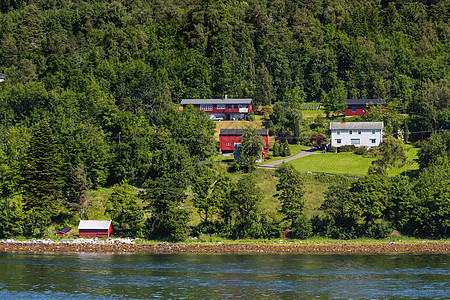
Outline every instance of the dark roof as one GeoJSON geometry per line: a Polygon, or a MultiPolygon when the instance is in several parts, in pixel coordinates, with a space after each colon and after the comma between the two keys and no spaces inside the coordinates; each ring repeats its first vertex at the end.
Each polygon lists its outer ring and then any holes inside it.
{"type": "Polygon", "coordinates": [[[377,104],[385,104],[385,100],[381,99],[346,99],[346,104],[349,105],[365,105],[370,103],[377,104]]]}
{"type": "Polygon", "coordinates": [[[69,232],[70,230],[71,232],[72,227],[64,227],[64,228],[58,231],[57,234],[65,234],[69,232]]]}
{"type": "MultiPolygon", "coordinates": [[[[243,133],[244,129],[220,129],[219,136],[241,136],[243,133]]],[[[258,131],[260,135],[265,136],[269,135],[269,133],[268,129],[259,129],[258,131]]]]}
{"type": "Polygon", "coordinates": [[[252,99],[182,99],[181,103],[182,105],[195,104],[250,104],[252,103],[252,99]]]}

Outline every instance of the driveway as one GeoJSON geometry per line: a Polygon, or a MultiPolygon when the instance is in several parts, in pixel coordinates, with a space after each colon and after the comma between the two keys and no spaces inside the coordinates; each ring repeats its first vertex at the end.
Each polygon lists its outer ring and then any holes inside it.
{"type": "Polygon", "coordinates": [[[273,161],[263,165],[259,165],[256,167],[265,168],[271,168],[269,169],[277,168],[276,166],[281,164],[284,162],[292,161],[293,160],[306,156],[314,154],[318,154],[322,152],[320,151],[319,151],[315,148],[310,148],[302,150],[299,154],[287,158],[275,161],[273,161]]]}

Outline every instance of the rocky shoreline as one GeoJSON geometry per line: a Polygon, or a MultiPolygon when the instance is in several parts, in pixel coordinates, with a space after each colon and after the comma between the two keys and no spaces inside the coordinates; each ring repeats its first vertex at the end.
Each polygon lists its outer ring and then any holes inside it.
{"type": "Polygon", "coordinates": [[[302,244],[278,245],[245,245],[237,244],[233,245],[217,243],[212,245],[198,244],[175,244],[161,243],[154,245],[150,245],[136,244],[132,239],[110,239],[106,240],[84,239],[75,239],[77,240],[57,242],[49,240],[38,240],[26,241],[6,240],[0,241],[0,252],[78,252],[101,253],[133,253],[166,254],[191,253],[230,254],[274,253],[285,254],[369,254],[386,253],[386,254],[401,253],[432,254],[446,254],[450,253],[450,244],[442,243],[425,242],[416,244],[389,243],[372,245],[341,244],[331,245],[314,245],[302,244]]]}

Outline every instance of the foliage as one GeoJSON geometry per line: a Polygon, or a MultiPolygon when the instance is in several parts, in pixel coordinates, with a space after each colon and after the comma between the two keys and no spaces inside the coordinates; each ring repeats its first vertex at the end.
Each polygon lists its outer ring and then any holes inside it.
{"type": "Polygon", "coordinates": [[[258,129],[255,127],[249,127],[243,131],[243,133],[240,139],[241,143],[239,149],[239,162],[240,168],[245,169],[250,172],[255,169],[255,161],[261,158],[262,148],[265,144],[263,139],[259,133],[258,129]]]}
{"type": "Polygon", "coordinates": [[[443,133],[438,133],[432,134],[426,142],[421,148],[418,154],[419,158],[418,160],[421,168],[425,168],[432,164],[438,160],[438,158],[445,158],[450,159],[450,132],[443,133]]]}
{"type": "Polygon", "coordinates": [[[92,186],[91,182],[87,178],[84,166],[81,161],[77,161],[74,165],[70,165],[67,169],[64,190],[65,197],[68,205],[70,209],[80,213],[81,220],[88,219],[85,213],[86,207],[88,202],[87,199],[87,192],[92,186]]]}
{"type": "Polygon", "coordinates": [[[403,142],[394,138],[385,138],[380,146],[380,152],[382,156],[381,158],[372,162],[372,167],[368,169],[369,174],[377,174],[386,175],[389,168],[393,167],[406,162],[406,158],[405,149],[403,142]]]}
{"type": "Polygon", "coordinates": [[[56,147],[56,141],[52,133],[50,126],[47,121],[41,121],[34,127],[30,141],[30,147],[26,158],[27,163],[22,174],[23,202],[23,208],[28,217],[27,228],[28,232],[42,233],[43,229],[49,225],[52,218],[56,216],[61,209],[63,180],[61,172],[61,166],[60,157],[56,147]]]}
{"type": "Polygon", "coordinates": [[[304,205],[303,194],[303,188],[300,174],[293,166],[284,164],[276,172],[277,178],[278,176],[277,191],[280,193],[277,195],[279,199],[281,204],[281,208],[280,212],[284,214],[287,220],[290,220],[292,226],[294,226],[294,222],[303,212],[304,205]]]}
{"type": "Polygon", "coordinates": [[[169,177],[166,175],[147,182],[148,187],[145,192],[140,196],[147,204],[147,209],[151,214],[146,223],[146,235],[150,238],[168,238],[175,241],[184,240],[188,234],[188,229],[187,225],[189,218],[189,213],[180,207],[186,197],[183,189],[179,187],[179,185],[174,177],[169,177]]]}
{"type": "Polygon", "coordinates": [[[114,230],[116,235],[126,236],[143,237],[144,221],[144,212],[140,204],[140,199],[136,196],[136,192],[132,186],[125,182],[113,186],[113,192],[105,202],[106,211],[109,215],[111,217],[114,230]]]}
{"type": "Polygon", "coordinates": [[[326,142],[326,138],[322,135],[312,135],[311,138],[311,142],[314,143],[314,147],[320,149],[323,147],[326,142]]]}

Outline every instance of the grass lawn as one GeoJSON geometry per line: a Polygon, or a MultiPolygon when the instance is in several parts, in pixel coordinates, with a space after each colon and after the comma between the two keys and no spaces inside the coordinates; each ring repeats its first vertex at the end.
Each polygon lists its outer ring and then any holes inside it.
{"type": "MultiPolygon", "coordinates": [[[[290,157],[291,157],[299,153],[304,149],[310,148],[310,147],[302,145],[296,144],[294,145],[289,145],[291,153],[291,155],[287,157],[280,156],[274,157],[272,157],[271,159],[267,159],[263,162],[259,163],[256,164],[260,165],[267,164],[265,163],[281,160],[290,157]]],[[[274,141],[274,137],[270,137],[269,140],[269,144],[273,146],[268,147],[270,148],[273,148],[274,141]]],[[[268,153],[272,153],[271,151],[268,153]]]]}
{"type": "MultiPolygon", "coordinates": [[[[303,118],[312,119],[313,117],[313,110],[301,110],[303,118]]],[[[326,117],[324,110],[314,110],[314,117],[316,117],[320,114],[324,117],[326,117]]]]}
{"type": "Polygon", "coordinates": [[[311,155],[289,162],[291,164],[298,170],[302,172],[306,172],[310,171],[317,172],[357,176],[365,176],[374,158],[367,158],[351,153],[345,152],[343,153],[324,153],[311,155]]]}
{"type": "Polygon", "coordinates": [[[216,127],[215,138],[218,142],[219,138],[219,135],[220,129],[244,129],[252,126],[262,130],[263,126],[261,120],[257,120],[252,122],[250,121],[215,121],[216,127]]]}

